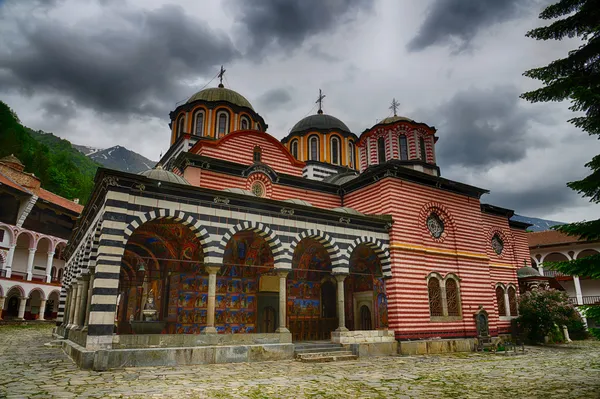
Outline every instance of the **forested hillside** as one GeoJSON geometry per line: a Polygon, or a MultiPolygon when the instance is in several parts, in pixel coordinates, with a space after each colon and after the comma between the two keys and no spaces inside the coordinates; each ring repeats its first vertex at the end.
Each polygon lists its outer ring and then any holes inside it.
{"type": "Polygon", "coordinates": [[[24,164],[27,172],[35,174],[41,181],[42,187],[52,192],[69,199],[79,198],[84,205],[87,201],[93,188],[93,178],[99,165],[76,150],[69,141],[61,139],[51,134],[33,131],[22,125],[17,116],[6,104],[0,101],[0,158],[13,153],[24,164]]]}

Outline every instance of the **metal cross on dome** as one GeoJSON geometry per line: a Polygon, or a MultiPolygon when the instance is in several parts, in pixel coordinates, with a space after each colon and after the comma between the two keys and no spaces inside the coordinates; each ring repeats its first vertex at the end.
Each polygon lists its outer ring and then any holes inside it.
{"type": "Polygon", "coordinates": [[[396,98],[393,98],[393,100],[389,109],[393,111],[394,116],[397,116],[397,110],[400,105],[401,104],[394,99],[396,98]]]}
{"type": "Polygon", "coordinates": [[[221,66],[219,74],[218,72],[218,77],[220,80],[220,84],[222,85],[224,75],[226,71],[226,68],[225,70],[222,64],[221,66]]]}
{"type": "Polygon", "coordinates": [[[323,94],[321,89],[319,89],[319,96],[316,102],[317,103],[319,104],[319,108],[318,113],[321,114],[323,113],[322,108],[323,100],[326,96],[323,94]]]}

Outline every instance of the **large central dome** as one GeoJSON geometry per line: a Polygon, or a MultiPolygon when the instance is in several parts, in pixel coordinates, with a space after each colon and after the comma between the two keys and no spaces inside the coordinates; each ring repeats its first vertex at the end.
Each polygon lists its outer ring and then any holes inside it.
{"type": "Polygon", "coordinates": [[[250,108],[252,110],[254,110],[252,106],[248,100],[243,96],[235,91],[226,88],[219,84],[219,87],[214,88],[208,88],[200,91],[190,97],[187,103],[191,103],[200,100],[210,102],[225,101],[238,106],[250,108]]]}
{"type": "Polygon", "coordinates": [[[316,114],[304,118],[295,124],[289,133],[299,132],[313,129],[319,131],[332,129],[345,131],[346,132],[350,132],[350,129],[342,121],[337,118],[330,115],[324,114],[316,114]]]}

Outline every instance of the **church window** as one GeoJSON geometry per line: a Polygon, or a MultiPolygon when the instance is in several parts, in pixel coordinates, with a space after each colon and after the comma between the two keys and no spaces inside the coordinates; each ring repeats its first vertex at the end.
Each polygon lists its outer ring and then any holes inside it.
{"type": "Polygon", "coordinates": [[[290,147],[290,151],[293,156],[297,159],[298,157],[298,140],[293,140],[291,143],[290,147]]]}
{"type": "Polygon", "coordinates": [[[349,155],[349,167],[354,168],[355,166],[355,148],[354,143],[353,141],[349,141],[349,149],[348,147],[349,155]]]}
{"type": "Polygon", "coordinates": [[[176,131],[177,137],[179,137],[184,133],[185,118],[182,114],[178,119],[177,124],[177,133],[176,131]]]}
{"type": "Polygon", "coordinates": [[[243,116],[241,119],[241,129],[244,130],[248,130],[250,125],[249,121],[247,117],[243,116]]]}
{"type": "Polygon", "coordinates": [[[403,160],[408,160],[408,148],[407,139],[405,135],[401,135],[399,138],[400,146],[400,159],[403,160]]]}
{"type": "Polygon", "coordinates": [[[432,212],[427,219],[426,223],[429,231],[433,237],[437,239],[441,237],[444,231],[444,223],[436,213],[432,212]]]}
{"type": "Polygon", "coordinates": [[[425,161],[427,160],[426,155],[426,150],[425,141],[423,137],[420,137],[419,140],[420,152],[420,156],[421,160],[425,161]]]}
{"type": "Polygon", "coordinates": [[[491,245],[497,255],[501,255],[503,251],[504,247],[504,245],[503,241],[497,233],[492,237],[491,244],[491,245]]]}
{"type": "Polygon", "coordinates": [[[254,149],[253,156],[253,161],[256,162],[261,162],[262,160],[262,151],[260,147],[256,146],[254,149]]]}
{"type": "Polygon", "coordinates": [[[336,137],[332,137],[331,140],[331,163],[338,165],[340,164],[340,146],[339,139],[336,137]]]}
{"type": "Polygon", "coordinates": [[[223,111],[222,111],[217,114],[217,138],[223,137],[225,134],[229,133],[229,116],[227,112],[223,111]]]}
{"type": "Polygon", "coordinates": [[[433,317],[438,317],[443,316],[443,310],[441,290],[440,283],[438,279],[433,277],[428,280],[428,289],[429,299],[430,315],[433,317]]]}
{"type": "Polygon", "coordinates": [[[63,270],[62,268],[58,270],[58,275],[57,277],[59,282],[62,282],[63,274],[63,270]]]}
{"type": "Polygon", "coordinates": [[[263,184],[259,181],[256,181],[252,183],[251,190],[254,195],[258,197],[264,197],[265,192],[265,188],[263,184]]]}
{"type": "Polygon", "coordinates": [[[197,111],[195,115],[195,127],[194,134],[197,136],[203,136],[204,134],[204,111],[197,111]]]}
{"type": "Polygon", "coordinates": [[[511,286],[507,289],[509,306],[510,315],[513,316],[517,316],[518,314],[517,297],[515,288],[511,286]]]}
{"type": "Polygon", "coordinates": [[[309,139],[309,160],[319,161],[320,160],[319,151],[319,137],[317,136],[311,136],[309,139]]]}
{"type": "Polygon", "coordinates": [[[497,286],[495,292],[496,290],[496,297],[498,309],[498,312],[499,316],[504,316],[507,314],[506,311],[505,295],[504,290],[502,286],[497,286]]]}
{"type": "Polygon", "coordinates": [[[386,157],[385,138],[383,137],[379,137],[377,141],[378,161],[380,165],[386,161],[386,157]]]}
{"type": "Polygon", "coordinates": [[[447,312],[448,316],[460,316],[459,293],[457,281],[452,278],[448,278],[445,285],[446,291],[447,312]]]}

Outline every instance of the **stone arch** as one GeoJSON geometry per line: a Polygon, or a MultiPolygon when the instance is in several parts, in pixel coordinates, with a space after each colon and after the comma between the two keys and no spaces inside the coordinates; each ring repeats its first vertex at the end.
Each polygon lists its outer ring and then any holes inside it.
{"type": "Polygon", "coordinates": [[[183,211],[166,209],[159,209],[136,217],[125,227],[124,231],[123,244],[125,245],[135,230],[147,222],[159,219],[171,219],[181,223],[190,228],[200,243],[202,248],[205,260],[205,263],[210,263],[206,261],[210,259],[216,248],[212,245],[212,241],[208,232],[202,225],[202,223],[194,216],[183,211]]]}
{"type": "Polygon", "coordinates": [[[4,230],[8,235],[9,239],[8,240],[9,245],[13,245],[16,244],[16,240],[15,233],[14,229],[10,226],[2,223],[0,223],[0,229],[4,230]]]}
{"type": "Polygon", "coordinates": [[[564,259],[558,260],[550,260],[547,262],[566,261],[570,260],[570,257],[566,254],[562,252],[558,251],[554,252],[548,253],[543,255],[540,261],[543,265],[544,261],[545,263],[547,258],[552,257],[560,256],[564,257],[564,259]]]}
{"type": "Polygon", "coordinates": [[[38,287],[35,287],[31,289],[27,295],[27,297],[31,298],[31,295],[35,292],[36,292],[40,295],[40,299],[44,300],[47,299],[47,298],[43,290],[38,287]]]}
{"type": "Polygon", "coordinates": [[[25,290],[19,285],[14,285],[7,289],[6,295],[7,299],[13,291],[14,290],[16,291],[20,298],[21,297],[26,297],[25,292],[25,290]]]}
{"type": "Polygon", "coordinates": [[[29,244],[28,248],[31,249],[31,248],[35,248],[37,244],[35,235],[32,233],[26,230],[19,230],[15,235],[14,240],[14,244],[16,245],[20,236],[25,235],[29,236],[29,244]]]}
{"type": "Polygon", "coordinates": [[[54,241],[48,236],[43,235],[39,236],[35,244],[36,251],[40,250],[40,244],[44,242],[47,242],[47,249],[44,253],[53,252],[54,250],[54,241]]]}
{"type": "Polygon", "coordinates": [[[427,234],[432,240],[442,242],[449,236],[455,237],[454,236],[456,229],[456,224],[451,212],[449,210],[445,205],[439,202],[432,201],[422,206],[422,207],[419,213],[418,222],[419,230],[427,234]],[[435,212],[442,220],[444,224],[444,231],[439,238],[433,238],[427,229],[427,219],[432,212],[435,212]]]}
{"type": "Polygon", "coordinates": [[[582,249],[576,252],[574,257],[572,258],[575,259],[580,259],[580,255],[585,254],[581,257],[591,256],[600,254],[600,252],[597,250],[593,248],[588,248],[586,249],[582,249]]]}
{"type": "Polygon", "coordinates": [[[222,264],[224,252],[228,242],[237,233],[243,231],[250,231],[254,232],[263,238],[269,246],[273,257],[275,268],[289,269],[291,267],[286,265],[289,262],[286,256],[281,242],[275,232],[266,225],[258,222],[248,222],[248,221],[239,224],[229,229],[222,237],[215,251],[216,255],[209,257],[208,263],[222,264]]]}
{"type": "MultiPolygon", "coordinates": [[[[307,238],[311,238],[322,244],[326,250],[332,263],[332,270],[337,267],[343,267],[347,269],[347,263],[343,263],[344,258],[334,238],[330,236],[326,233],[320,230],[310,229],[301,232],[295,236],[290,245],[289,252],[289,257],[290,263],[297,245],[304,239],[307,238]]],[[[349,257],[345,260],[349,261],[349,257]]]]}
{"type": "Polygon", "coordinates": [[[374,251],[379,259],[381,265],[383,276],[386,278],[392,278],[391,262],[390,255],[388,249],[383,244],[380,240],[370,237],[363,236],[358,238],[353,241],[347,249],[345,254],[342,256],[342,260],[347,264],[349,264],[351,256],[354,251],[359,245],[364,244],[374,251]]]}

